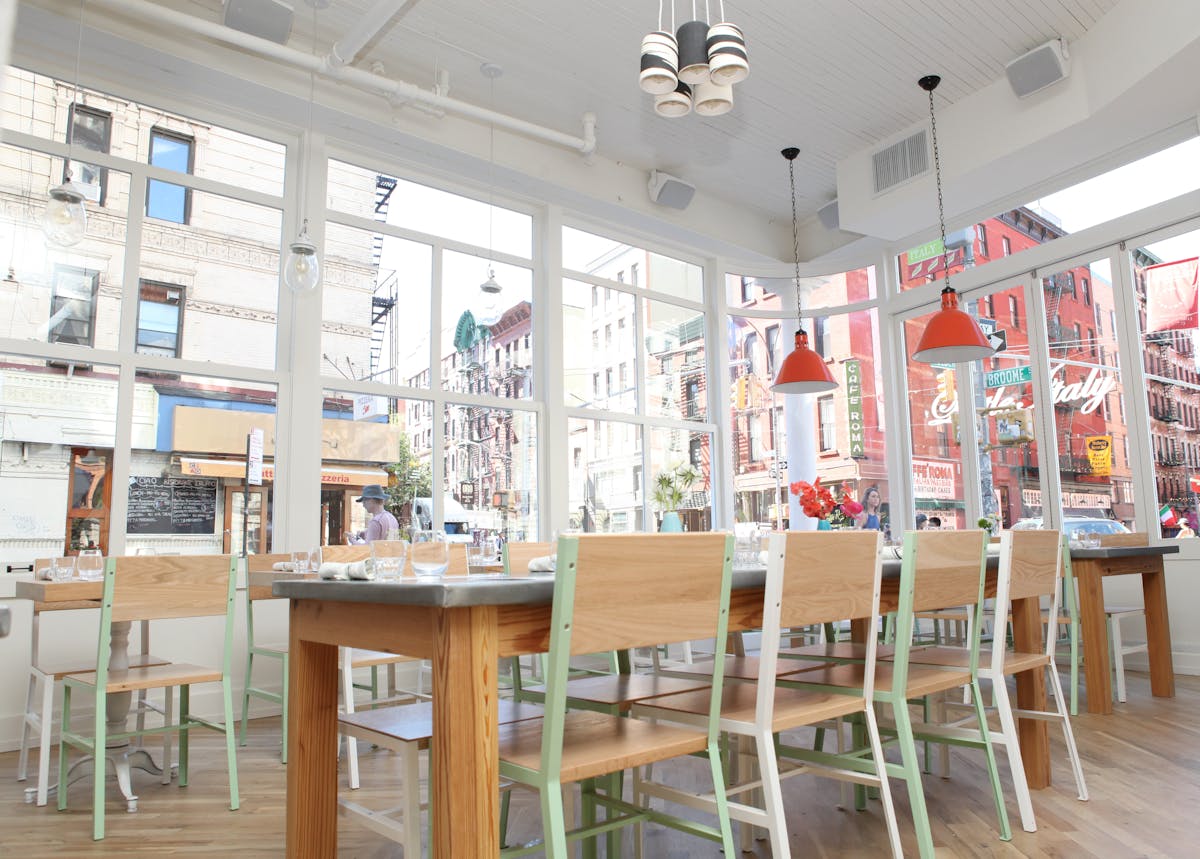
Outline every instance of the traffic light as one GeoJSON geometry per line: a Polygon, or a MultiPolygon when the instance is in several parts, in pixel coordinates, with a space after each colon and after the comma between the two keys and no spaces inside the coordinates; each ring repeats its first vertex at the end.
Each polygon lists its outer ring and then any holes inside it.
{"type": "Polygon", "coordinates": [[[748,403],[748,385],[749,377],[745,375],[741,375],[735,380],[733,392],[734,408],[738,410],[746,410],[748,403]]]}
{"type": "Polygon", "coordinates": [[[941,371],[937,377],[937,391],[939,396],[946,401],[950,401],[956,398],[955,370],[946,369],[941,371]]]}

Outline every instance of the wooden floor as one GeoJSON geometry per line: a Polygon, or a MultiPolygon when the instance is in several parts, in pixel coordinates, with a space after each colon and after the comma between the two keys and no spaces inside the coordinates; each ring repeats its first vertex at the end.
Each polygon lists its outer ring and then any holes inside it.
{"type": "MultiPolygon", "coordinates": [[[[925,782],[938,855],[970,857],[1200,857],[1200,677],[1178,677],[1176,699],[1152,699],[1146,675],[1131,674],[1128,703],[1109,716],[1081,715],[1074,721],[1092,801],[1084,804],[1076,799],[1060,736],[1053,733],[1054,787],[1033,795],[1040,829],[1034,834],[1021,832],[1014,801],[1007,802],[1015,834],[1009,845],[997,840],[994,813],[977,754],[955,751],[950,781],[931,777],[925,782]]],[[[15,781],[17,753],[0,753],[0,857],[124,857],[131,856],[272,857],[284,854],[285,769],[278,761],[278,719],[253,722],[249,743],[239,757],[242,808],[230,813],[222,747],[218,736],[199,731],[193,743],[190,787],[160,786],[153,777],[134,770],[140,811],[127,815],[113,784],[109,791],[107,839],[92,843],[88,787],[78,783],[69,794],[73,805],[66,813],[23,803],[23,785],[15,781]]],[[[887,855],[886,835],[877,802],[863,813],[837,810],[838,784],[801,776],[787,783],[787,807],[792,850],[796,857],[873,857],[887,855]]],[[[645,855],[651,859],[697,859],[723,855],[712,843],[647,827],[645,855]]],[[[361,755],[363,788],[355,794],[356,801],[387,803],[387,786],[399,769],[390,752],[369,751],[361,755]]],[[[344,818],[339,824],[339,857],[401,857],[403,850],[344,818]]],[[[537,806],[529,793],[516,797],[509,839],[515,843],[540,836],[537,806]]],[[[903,787],[895,791],[906,855],[917,855],[903,787]]],[[[750,856],[769,857],[769,847],[759,841],[750,856]]],[[[1001,755],[1001,769],[1008,789],[1007,768],[1001,755]]]]}

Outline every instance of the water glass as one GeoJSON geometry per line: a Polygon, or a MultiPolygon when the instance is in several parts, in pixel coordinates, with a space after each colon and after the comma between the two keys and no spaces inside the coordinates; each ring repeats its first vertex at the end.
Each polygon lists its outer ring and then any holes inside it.
{"type": "Polygon", "coordinates": [[[74,576],[76,559],[74,557],[50,558],[49,576],[51,581],[59,582],[68,581],[74,576]]]}
{"type": "Polygon", "coordinates": [[[419,578],[441,578],[448,568],[450,557],[450,546],[443,531],[431,530],[413,530],[411,534],[410,557],[415,575],[419,578]]]}
{"type": "Polygon", "coordinates": [[[374,541],[371,546],[375,577],[376,581],[398,581],[402,576],[409,545],[406,541],[396,539],[383,541],[374,541]]]}
{"type": "Polygon", "coordinates": [[[105,564],[103,555],[100,549],[86,549],[80,551],[76,563],[76,568],[79,578],[84,581],[98,581],[104,578],[105,564]]]}
{"type": "Polygon", "coordinates": [[[498,562],[498,546],[495,538],[489,537],[483,539],[479,544],[467,546],[467,565],[469,574],[485,574],[494,572],[493,568],[498,562]]]}
{"type": "Polygon", "coordinates": [[[300,551],[293,551],[291,555],[291,559],[294,571],[298,573],[307,573],[310,569],[310,552],[305,549],[300,551]]]}

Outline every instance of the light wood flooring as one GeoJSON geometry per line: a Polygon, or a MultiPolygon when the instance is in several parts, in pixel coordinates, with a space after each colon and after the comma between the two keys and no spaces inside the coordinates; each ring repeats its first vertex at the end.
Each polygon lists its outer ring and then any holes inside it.
{"type": "MultiPolygon", "coordinates": [[[[954,751],[950,780],[927,777],[926,786],[934,839],[942,857],[1200,857],[1200,677],[1178,677],[1176,699],[1152,699],[1146,675],[1130,674],[1129,701],[1110,716],[1079,715],[1074,723],[1092,800],[1084,804],[1076,799],[1060,735],[1052,730],[1055,786],[1033,795],[1040,830],[1033,834],[1022,832],[1010,790],[1008,808],[1014,831],[1012,843],[999,842],[990,796],[977,752],[954,751]]],[[[113,785],[109,790],[107,839],[92,843],[88,789],[82,782],[71,790],[71,808],[64,812],[23,803],[23,784],[15,781],[17,752],[0,754],[0,858],[124,856],[273,857],[284,855],[285,768],[278,762],[279,720],[264,719],[252,724],[248,746],[239,753],[242,809],[230,813],[221,739],[210,732],[195,733],[190,787],[160,786],[152,776],[134,770],[139,812],[127,815],[113,785]]],[[[876,801],[864,813],[838,810],[839,785],[802,775],[787,782],[786,795],[792,851],[796,857],[875,857],[887,854],[885,827],[876,801]]],[[[713,843],[647,826],[645,856],[651,859],[698,859],[723,855],[713,843]]],[[[361,754],[363,788],[355,794],[357,802],[387,804],[389,783],[400,772],[394,755],[378,750],[361,754]]],[[[403,850],[349,820],[339,819],[339,857],[401,857],[403,850]]],[[[515,843],[541,835],[537,807],[532,794],[515,794],[510,839],[515,843]]],[[[917,853],[902,785],[894,791],[907,856],[917,853]]],[[[757,841],[753,857],[769,857],[767,844],[757,841]]],[[[1008,792],[1007,766],[1001,752],[1001,772],[1008,792]]],[[[689,778],[685,764],[679,764],[679,778],[689,778]]]]}

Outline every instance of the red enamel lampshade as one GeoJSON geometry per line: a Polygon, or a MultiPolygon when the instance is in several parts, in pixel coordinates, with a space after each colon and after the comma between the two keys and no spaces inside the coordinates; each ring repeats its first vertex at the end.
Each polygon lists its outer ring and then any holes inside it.
{"type": "Polygon", "coordinates": [[[994,349],[975,319],[958,307],[957,291],[947,286],[941,293],[942,307],[929,321],[912,356],[913,360],[924,363],[943,363],[948,364],[978,360],[993,356],[994,349]]]}
{"type": "Polygon", "coordinates": [[[823,358],[808,346],[808,334],[801,328],[795,334],[795,349],[784,359],[779,373],[771,389],[777,393],[792,394],[819,393],[835,389],[837,384],[823,358]]]}

